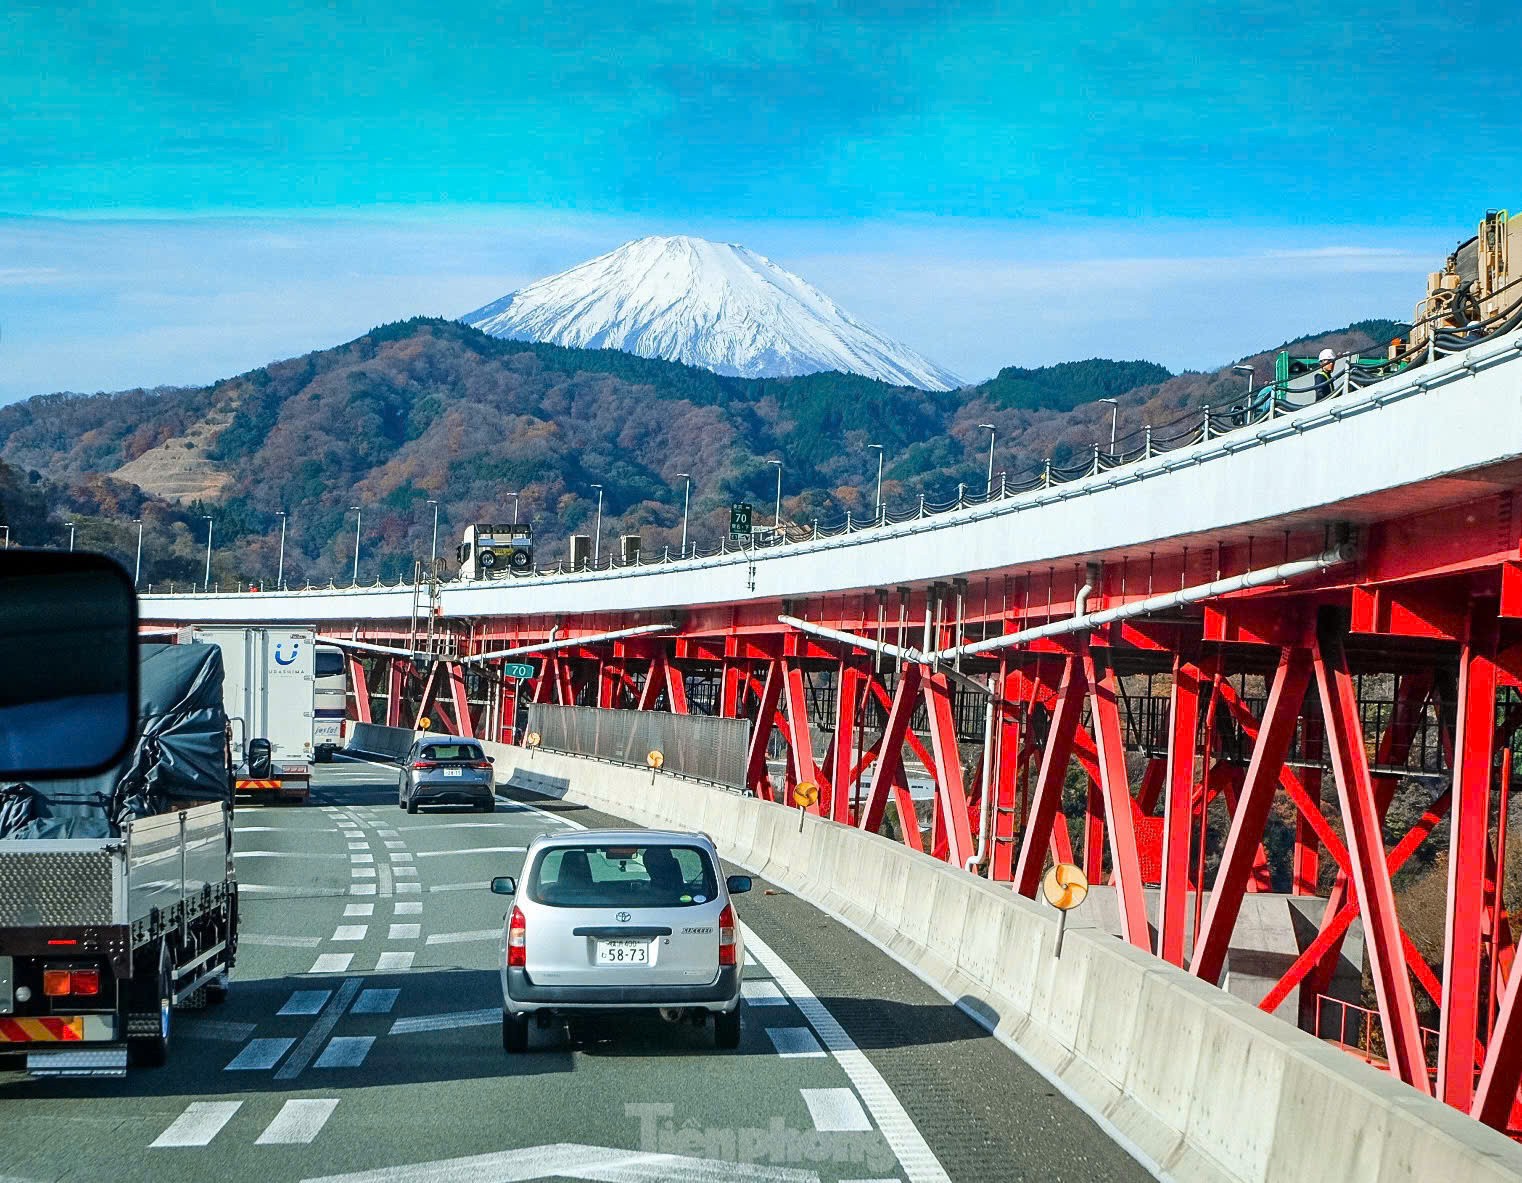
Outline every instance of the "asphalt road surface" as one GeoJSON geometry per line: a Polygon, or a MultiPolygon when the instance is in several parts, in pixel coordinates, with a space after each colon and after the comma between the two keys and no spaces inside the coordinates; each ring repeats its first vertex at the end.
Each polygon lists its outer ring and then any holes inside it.
{"type": "Polygon", "coordinates": [[[532,1179],[643,1180],[1131,1180],[1149,1176],[1029,1067],[879,950],[806,903],[761,883],[735,903],[747,931],[743,1044],[736,1052],[715,1051],[709,1029],[647,1017],[592,1020],[531,1031],[532,1053],[513,1057],[501,1051],[499,966],[504,902],[486,889],[492,875],[520,873],[524,848],[538,833],[617,820],[556,801],[502,799],[494,816],[440,807],[411,817],[397,808],[394,770],[343,758],[319,769],[309,806],[239,808],[235,855],[243,902],[240,955],[230,998],[219,1007],[177,1013],[170,1065],[114,1080],[40,1080],[0,1073],[0,1182],[59,1180],[321,1180],[348,1183],[481,1183],[532,1179]]]}

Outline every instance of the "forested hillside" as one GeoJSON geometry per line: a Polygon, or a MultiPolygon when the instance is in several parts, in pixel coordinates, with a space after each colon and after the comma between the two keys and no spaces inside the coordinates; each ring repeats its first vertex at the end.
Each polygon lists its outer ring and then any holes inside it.
{"type": "MultiPolygon", "coordinates": [[[[1036,369],[1008,368],[985,384],[937,394],[833,372],[789,379],[745,380],[622,353],[497,340],[453,321],[420,319],[381,327],[345,345],[267,366],[205,388],[41,397],[0,409],[0,456],[22,471],[0,486],[0,510],[22,541],[56,545],[61,521],[77,520],[83,544],[115,552],[131,567],[138,516],[145,519],[144,583],[200,576],[197,552],[211,517],[214,579],[268,582],[275,576],[280,509],[289,512],[286,578],[347,581],[353,560],[355,506],[362,507],[360,581],[393,580],[430,552],[433,499],[440,507],[440,553],[450,556],[463,524],[510,519],[516,492],[520,517],[534,523],[542,557],[560,557],[571,532],[591,532],[598,484],[605,488],[603,542],[638,531],[648,552],[679,541],[683,472],[693,475],[692,537],[710,545],[726,527],[729,503],[750,499],[766,521],[776,489],[771,457],[783,460],[783,516],[803,522],[871,513],[877,442],[886,449],[884,499],[896,506],[955,497],[958,484],[981,491],[986,480],[988,422],[996,426],[995,470],[1015,475],[1079,457],[1110,436],[1110,397],[1120,401],[1119,432],[1166,422],[1203,403],[1225,407],[1242,393],[1242,379],[1229,371],[1173,377],[1152,363],[1092,360],[1036,369]]],[[[1385,321],[1313,339],[1348,348],[1372,346],[1385,321]]],[[[1262,378],[1271,372],[1271,354],[1253,359],[1262,378]]]]}

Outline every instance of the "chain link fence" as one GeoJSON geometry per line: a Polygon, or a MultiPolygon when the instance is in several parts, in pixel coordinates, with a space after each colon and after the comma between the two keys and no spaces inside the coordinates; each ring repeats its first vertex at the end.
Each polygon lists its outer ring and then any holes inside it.
{"type": "Polygon", "coordinates": [[[705,716],[539,704],[532,704],[528,711],[528,732],[538,732],[544,749],[645,767],[650,751],[661,752],[664,771],[743,790],[751,728],[750,721],[705,716]]]}

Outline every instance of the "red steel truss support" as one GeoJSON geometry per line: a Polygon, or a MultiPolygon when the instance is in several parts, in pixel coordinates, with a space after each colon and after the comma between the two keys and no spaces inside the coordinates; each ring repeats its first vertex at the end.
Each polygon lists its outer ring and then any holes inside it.
{"type": "MultiPolygon", "coordinates": [[[[791,793],[798,783],[809,781],[819,786],[820,776],[813,753],[812,734],[808,713],[803,671],[795,661],[783,661],[783,694],[786,717],[790,728],[789,763],[787,782],[788,793],[787,804],[793,804],[791,793]]],[[[808,809],[815,814],[821,812],[817,802],[808,809]]]]}
{"type": "Polygon", "coordinates": [[[1283,648],[1265,709],[1263,726],[1253,750],[1243,788],[1231,821],[1231,825],[1189,969],[1197,976],[1211,982],[1218,982],[1249,878],[1253,874],[1259,843],[1310,680],[1311,657],[1302,647],[1290,646],[1283,648]]]}
{"type": "Polygon", "coordinates": [[[1054,829],[1066,824],[1061,815],[1061,796],[1085,695],[1086,683],[1082,665],[1075,656],[1066,660],[1055,704],[1014,876],[1015,891],[1034,899],[1039,886],[1054,829]]]}
{"type": "Polygon", "coordinates": [[[684,672],[673,661],[663,656],[662,661],[665,673],[667,708],[672,714],[690,714],[684,672]]]}
{"type": "Polygon", "coordinates": [[[1321,628],[1314,651],[1316,678],[1326,720],[1327,741],[1352,863],[1352,877],[1364,923],[1371,968],[1392,1069],[1404,1081],[1430,1096],[1431,1086],[1427,1074],[1415,1002],[1406,962],[1383,840],[1380,811],[1368,765],[1356,691],[1339,635],[1330,627],[1321,628]]]}
{"type": "Polygon", "coordinates": [[[929,718],[929,732],[936,773],[936,828],[946,844],[945,858],[958,868],[965,868],[975,851],[958,746],[951,684],[944,674],[934,674],[923,681],[923,694],[929,718]]]}
{"type": "Polygon", "coordinates": [[[464,677],[463,666],[457,662],[449,662],[448,667],[448,677],[454,718],[455,734],[470,738],[475,738],[475,732],[468,701],[464,677]]]}
{"type": "Polygon", "coordinates": [[[838,823],[853,824],[855,820],[852,798],[859,774],[853,764],[858,718],[861,709],[868,675],[858,664],[846,660],[837,669],[836,725],[828,761],[828,778],[830,783],[829,816],[838,823]]]}
{"type": "Polygon", "coordinates": [[[1084,668],[1090,691],[1091,717],[1100,773],[1099,791],[1103,804],[1103,814],[1119,907],[1122,939],[1140,948],[1150,950],[1152,941],[1144,899],[1141,868],[1136,845],[1135,810],[1129,787],[1115,673],[1108,663],[1100,670],[1089,647],[1084,645],[1084,668]]]}
{"type": "Polygon", "coordinates": [[[1006,660],[997,683],[1002,688],[1001,699],[996,708],[996,759],[992,819],[993,831],[989,838],[990,877],[996,881],[1007,882],[1012,878],[1018,826],[1023,820],[1020,816],[1020,803],[1028,757],[1022,741],[1025,722],[1030,709],[1024,692],[1026,679],[1020,670],[1010,668],[1006,660]]]}
{"type": "Polygon", "coordinates": [[[1198,664],[1178,655],[1174,662],[1170,710],[1169,746],[1166,767],[1166,786],[1162,878],[1160,893],[1157,955],[1175,965],[1183,966],[1190,880],[1189,858],[1196,796],[1195,785],[1196,739],[1199,723],[1201,688],[1204,675],[1198,664]]]}
{"type": "Polygon", "coordinates": [[[429,716],[438,682],[441,663],[431,663],[420,695],[417,712],[412,724],[414,730],[418,727],[423,719],[429,716]]]}
{"type": "Polygon", "coordinates": [[[358,723],[372,723],[372,714],[370,693],[364,667],[357,656],[350,654],[347,659],[351,687],[354,699],[355,718],[358,723]]]}
{"type": "MultiPolygon", "coordinates": [[[[921,667],[915,664],[904,664],[891,701],[877,761],[873,767],[871,780],[858,824],[863,829],[874,833],[880,830],[890,791],[894,793],[902,820],[911,821],[914,816],[903,776],[902,750],[912,716],[917,706],[921,681],[921,667]]],[[[918,841],[917,824],[904,826],[906,839],[911,830],[918,841]]]]}
{"type": "Polygon", "coordinates": [[[1489,819],[1496,750],[1496,714],[1498,625],[1491,602],[1471,603],[1467,634],[1461,656],[1458,687],[1456,752],[1448,875],[1442,1010],[1437,1088],[1439,1098],[1466,1111],[1474,1098],[1475,1070],[1480,1021],[1483,934],[1486,928],[1486,865],[1489,848],[1489,819]]]}
{"type": "Polygon", "coordinates": [[[782,664],[779,660],[768,663],[766,677],[759,696],[759,704],[752,732],[747,762],[746,785],[765,800],[773,800],[768,774],[766,754],[782,690],[783,679],[782,664]]]}
{"type": "Polygon", "coordinates": [[[410,665],[404,665],[404,658],[392,657],[387,660],[387,673],[386,726],[402,727],[403,694],[410,665]]]}

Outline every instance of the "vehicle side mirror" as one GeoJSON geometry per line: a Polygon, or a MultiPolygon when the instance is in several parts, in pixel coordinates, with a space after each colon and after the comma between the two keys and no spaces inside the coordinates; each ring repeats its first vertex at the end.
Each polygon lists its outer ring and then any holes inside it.
{"type": "Polygon", "coordinates": [[[495,757],[487,754],[486,759],[489,763],[495,763],[495,757]]]}
{"type": "Polygon", "coordinates": [[[726,878],[726,886],[729,894],[743,894],[752,890],[753,883],[751,876],[739,875],[731,875],[726,878]]]}
{"type": "Polygon", "coordinates": [[[495,894],[512,896],[516,893],[516,880],[510,876],[499,876],[492,879],[490,886],[491,891],[495,894]]]}
{"type": "Polygon", "coordinates": [[[102,772],[122,760],[138,729],[138,622],[136,598],[130,578],[115,562],[99,554],[0,550],[0,667],[6,674],[0,681],[0,778],[11,781],[82,777],[102,772]]]}

